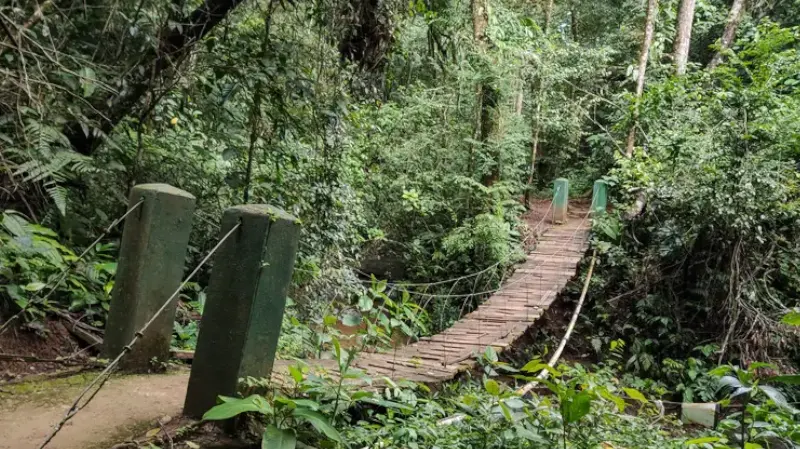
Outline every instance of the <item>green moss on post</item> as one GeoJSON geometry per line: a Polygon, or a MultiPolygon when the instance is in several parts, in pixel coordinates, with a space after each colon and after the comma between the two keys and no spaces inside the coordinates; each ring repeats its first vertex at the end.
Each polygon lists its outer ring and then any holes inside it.
{"type": "Polygon", "coordinates": [[[299,225],[297,219],[279,209],[264,205],[248,205],[230,208],[224,214],[220,236],[225,235],[237,222],[242,224],[220,248],[216,255],[198,341],[189,382],[184,408],[184,415],[198,418],[215,405],[218,395],[235,396],[238,378],[249,376],[264,378],[270,377],[281,328],[286,296],[291,279],[299,235],[299,225]]]}
{"type": "Polygon", "coordinates": [[[567,179],[563,178],[559,178],[554,181],[553,219],[554,223],[560,224],[567,221],[569,191],[569,183],[567,179]]]}
{"type": "Polygon", "coordinates": [[[593,191],[592,208],[594,214],[602,214],[606,212],[607,208],[607,191],[608,185],[606,181],[602,180],[595,180],[593,187],[593,191]]]}
{"type": "MultiPolygon", "coordinates": [[[[133,187],[129,199],[129,208],[143,201],[136,211],[132,212],[125,221],[116,276],[104,340],[103,355],[108,358],[116,357],[144,325],[179,286],[183,273],[196,198],[187,192],[165,184],[144,184],[133,187]]],[[[177,301],[177,297],[174,304],[163,312],[121,362],[121,367],[128,371],[148,371],[151,360],[166,361],[168,357],[177,301]]]]}

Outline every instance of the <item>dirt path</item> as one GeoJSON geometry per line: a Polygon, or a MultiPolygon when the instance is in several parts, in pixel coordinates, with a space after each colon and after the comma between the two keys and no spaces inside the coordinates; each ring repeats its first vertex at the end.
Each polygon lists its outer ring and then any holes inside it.
{"type": "MultiPolygon", "coordinates": [[[[188,379],[188,371],[182,370],[170,374],[126,376],[112,378],[88,406],[64,427],[47,448],[52,449],[106,449],[115,443],[157,426],[157,420],[163,416],[177,417],[181,412],[188,379]]],[[[36,449],[63,415],[80,389],[91,377],[83,376],[78,383],[66,381],[50,381],[47,386],[31,385],[32,392],[16,386],[9,392],[7,387],[0,394],[0,449],[36,449]]]]}

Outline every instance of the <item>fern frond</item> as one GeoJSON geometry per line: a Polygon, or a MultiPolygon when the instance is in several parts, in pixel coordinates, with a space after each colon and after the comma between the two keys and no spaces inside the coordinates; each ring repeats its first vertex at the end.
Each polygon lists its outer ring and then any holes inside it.
{"type": "Polygon", "coordinates": [[[68,191],[65,188],[53,182],[51,182],[47,184],[46,183],[45,188],[48,195],[52,200],[63,217],[66,213],[68,191]]]}

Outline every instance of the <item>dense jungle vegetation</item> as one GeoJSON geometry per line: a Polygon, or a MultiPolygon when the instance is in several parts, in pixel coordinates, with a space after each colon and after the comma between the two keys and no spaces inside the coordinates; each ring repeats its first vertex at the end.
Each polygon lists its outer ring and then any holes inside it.
{"type": "MultiPolygon", "coordinates": [[[[414,0],[3,0],[0,17],[0,322],[24,310],[15,327],[33,333],[54,314],[66,311],[93,327],[103,328],[113,287],[119,228],[92,244],[126,208],[129,189],[139,183],[168,183],[197,197],[187,271],[217,242],[221,212],[235,204],[267,202],[302,219],[302,234],[279,356],[303,357],[333,352],[346,363],[334,324],[351,310],[367,311],[391,296],[391,324],[414,336],[444,329],[483,298],[469,293],[494,289],[523,254],[526,208],[537,198],[551,198],[554,178],[568,177],[573,198],[587,198],[596,179],[609,182],[612,208],[596,222],[592,241],[600,258],[573,346],[584,362],[561,367],[547,397],[517,398],[495,377],[511,368],[487,353],[483,378],[449,385],[434,398],[400,385],[381,399],[387,413],[364,421],[347,415],[342,390],[298,378],[299,404],[269,397],[270,438],[332,445],[344,441],[371,447],[680,447],[693,437],[662,420],[649,398],[694,401],[719,400],[717,374],[746,401],[716,430],[693,440],[707,447],[799,447],[800,439],[790,388],[782,393],[758,380],[797,369],[800,298],[800,0],[414,0]],[[642,403],[637,417],[622,415],[621,394],[642,403]],[[458,411],[473,418],[445,428],[435,422],[458,411]],[[467,303],[436,300],[438,294],[463,294],[467,303]],[[427,285],[396,288],[383,280],[427,285]],[[470,282],[435,283],[464,275],[470,282]]],[[[173,346],[193,348],[208,270],[185,291],[173,346]]]]}

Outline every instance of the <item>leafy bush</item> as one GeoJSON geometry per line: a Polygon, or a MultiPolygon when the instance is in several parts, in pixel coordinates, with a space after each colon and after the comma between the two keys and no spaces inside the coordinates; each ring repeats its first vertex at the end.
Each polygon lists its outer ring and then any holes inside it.
{"type": "MultiPolygon", "coordinates": [[[[798,174],[796,166],[800,117],[800,91],[795,80],[800,61],[797,47],[800,31],[766,22],[740,42],[740,50],[724,65],[712,72],[700,72],[651,84],[645,97],[642,120],[648,134],[647,149],[629,160],[622,158],[610,178],[615,185],[616,212],[597,224],[598,247],[604,251],[609,269],[604,274],[603,296],[621,298],[612,305],[599,302],[597,310],[615,334],[634,342],[628,348],[653,355],[680,357],[710,335],[719,346],[718,358],[732,356],[744,360],[765,360],[784,351],[794,352],[796,338],[778,321],[787,308],[797,305],[799,279],[793,267],[798,266],[798,174]],[[647,198],[643,213],[631,220],[624,217],[636,198],[647,198]]],[[[658,364],[639,365],[646,372],[658,364]]]]}
{"type": "Polygon", "coordinates": [[[0,305],[13,304],[26,311],[26,318],[41,319],[50,307],[61,307],[84,313],[93,324],[102,324],[108,309],[116,264],[111,257],[113,245],[99,244],[80,261],[74,252],[59,242],[57,234],[52,230],[42,226],[30,223],[20,214],[7,209],[1,214],[0,232],[0,305]]]}

